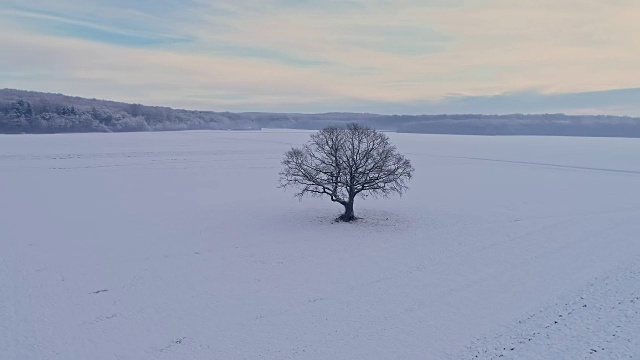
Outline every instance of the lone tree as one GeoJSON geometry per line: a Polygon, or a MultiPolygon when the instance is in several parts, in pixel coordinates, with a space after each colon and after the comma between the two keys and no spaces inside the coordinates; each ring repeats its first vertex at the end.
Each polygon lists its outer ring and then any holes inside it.
{"type": "Polygon", "coordinates": [[[280,186],[284,188],[294,187],[299,191],[295,195],[300,198],[306,195],[317,196],[329,196],[331,200],[344,206],[345,211],[337,220],[349,222],[355,219],[354,210],[354,199],[359,195],[364,198],[369,195],[387,197],[392,194],[400,195],[408,189],[406,182],[412,178],[414,170],[409,160],[397,152],[396,147],[391,144],[387,135],[370,128],[353,123],[344,128],[330,127],[311,135],[310,140],[301,148],[293,148],[285,153],[282,163],[284,168],[280,173],[280,186]]]}

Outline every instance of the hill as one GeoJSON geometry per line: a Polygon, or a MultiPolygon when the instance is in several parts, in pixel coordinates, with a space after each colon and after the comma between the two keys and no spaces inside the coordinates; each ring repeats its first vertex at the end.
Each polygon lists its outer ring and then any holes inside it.
{"type": "Polygon", "coordinates": [[[334,113],[312,114],[278,113],[239,113],[204,111],[195,111],[68,96],[64,95],[11,89],[2,89],[0,93],[0,133],[57,133],[80,132],[122,132],[188,130],[255,130],[263,128],[319,129],[331,125],[337,125],[355,121],[380,129],[411,133],[482,135],[530,135],[640,137],[640,118],[596,115],[534,114],[484,115],[472,114],[450,115],[383,115],[363,113],[334,113]]]}

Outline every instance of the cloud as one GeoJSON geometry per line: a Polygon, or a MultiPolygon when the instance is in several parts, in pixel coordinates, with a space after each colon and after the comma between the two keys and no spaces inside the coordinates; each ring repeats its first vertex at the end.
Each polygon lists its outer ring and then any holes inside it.
{"type": "Polygon", "coordinates": [[[3,16],[11,18],[10,23],[16,28],[36,33],[55,34],[62,37],[68,37],[86,39],[104,43],[116,44],[126,46],[150,46],[168,44],[188,41],[188,39],[139,28],[134,26],[120,27],[115,24],[102,24],[96,22],[31,10],[23,10],[13,9],[0,12],[3,16]]]}
{"type": "MultiPolygon", "coordinates": [[[[457,113],[474,114],[553,113],[607,115],[619,115],[640,116],[640,104],[637,100],[640,96],[640,88],[574,93],[545,94],[532,90],[486,96],[475,96],[453,95],[438,100],[428,99],[393,102],[371,101],[356,99],[331,99],[334,101],[318,101],[311,104],[307,103],[299,104],[293,107],[292,111],[308,113],[313,112],[332,112],[337,108],[355,112],[365,112],[385,114],[434,114],[457,113]]],[[[269,102],[253,104],[252,109],[262,111],[278,111],[278,105],[274,105],[269,102]]],[[[246,104],[246,99],[240,100],[231,106],[232,111],[241,111],[246,104]]]]}
{"type": "Polygon", "coordinates": [[[306,111],[371,111],[409,113],[438,109],[449,112],[518,110],[538,111],[634,111],[626,99],[627,91],[599,93],[611,89],[634,89],[640,85],[640,38],[635,36],[640,30],[635,14],[640,13],[640,3],[628,0],[485,0],[351,0],[276,0],[218,1],[188,0],[133,1],[11,0],[0,12],[0,45],[4,50],[0,62],[0,80],[4,86],[163,105],[238,110],[306,111]],[[595,100],[584,94],[621,99],[618,105],[595,100]]]}

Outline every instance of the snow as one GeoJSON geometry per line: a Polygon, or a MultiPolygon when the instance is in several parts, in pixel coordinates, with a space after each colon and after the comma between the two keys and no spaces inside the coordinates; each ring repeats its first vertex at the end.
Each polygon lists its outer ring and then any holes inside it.
{"type": "Polygon", "coordinates": [[[499,358],[503,357],[515,359],[562,359],[566,358],[577,359],[584,358],[627,359],[639,354],[640,344],[640,323],[638,319],[640,315],[640,292],[636,281],[640,275],[640,267],[636,264],[628,268],[617,268],[601,279],[597,279],[565,303],[559,302],[527,316],[500,333],[499,335],[478,340],[462,358],[499,358]]]}
{"type": "Polygon", "coordinates": [[[639,301],[640,217],[640,141],[634,139],[543,137],[483,137],[389,133],[399,150],[410,158],[417,171],[409,192],[401,198],[356,200],[356,215],[363,218],[353,224],[335,223],[340,207],[323,198],[298,201],[276,186],[282,152],[307,140],[308,131],[254,131],[0,136],[0,359],[452,359],[629,358],[640,355],[639,301]]]}

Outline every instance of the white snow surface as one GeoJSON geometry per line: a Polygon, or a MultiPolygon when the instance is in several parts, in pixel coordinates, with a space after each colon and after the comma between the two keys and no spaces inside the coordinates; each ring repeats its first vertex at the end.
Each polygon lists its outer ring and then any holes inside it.
{"type": "Polygon", "coordinates": [[[362,219],[350,224],[333,222],[342,209],[326,199],[297,200],[276,185],[283,151],[307,141],[309,131],[270,131],[250,132],[195,132],[0,136],[0,359],[611,359],[640,358],[640,220],[640,139],[541,137],[495,137],[401,134],[389,134],[399,150],[411,159],[416,170],[410,191],[402,198],[356,200],[356,215],[362,219]]]}

